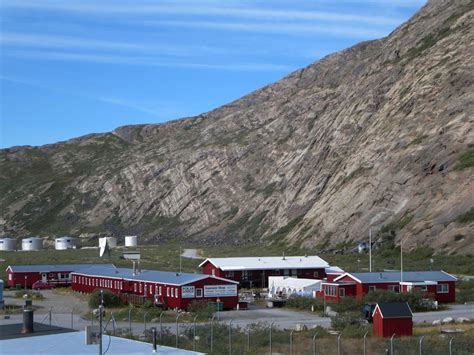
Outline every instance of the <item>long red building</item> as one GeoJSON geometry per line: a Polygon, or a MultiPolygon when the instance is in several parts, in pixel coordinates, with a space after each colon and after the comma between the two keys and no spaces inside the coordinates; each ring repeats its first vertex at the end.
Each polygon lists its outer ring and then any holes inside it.
{"type": "Polygon", "coordinates": [[[212,275],[238,281],[242,286],[249,287],[268,287],[268,276],[285,276],[310,279],[324,279],[326,276],[326,269],[330,265],[318,256],[283,256],[281,257],[240,257],[218,258],[208,258],[199,265],[201,267],[204,274],[212,275]]]}
{"type": "Polygon", "coordinates": [[[391,272],[385,272],[345,273],[333,279],[329,278],[321,284],[321,291],[317,296],[328,301],[338,302],[345,297],[355,297],[359,299],[363,298],[367,293],[377,290],[383,290],[392,291],[397,293],[418,290],[425,293],[434,295],[435,300],[439,302],[455,302],[455,287],[456,277],[443,271],[410,271],[401,273],[400,271],[393,271],[391,272]]]}
{"type": "Polygon", "coordinates": [[[118,294],[133,303],[142,303],[147,300],[159,305],[175,309],[186,309],[192,301],[222,302],[225,309],[235,309],[238,303],[238,282],[211,275],[144,270],[136,273],[132,269],[96,266],[72,273],[72,289],[77,292],[90,293],[97,289],[106,289],[118,294]]]}
{"type": "Polygon", "coordinates": [[[38,281],[54,285],[62,285],[67,286],[71,284],[71,273],[77,271],[94,266],[105,266],[112,267],[112,264],[43,264],[39,265],[9,265],[6,270],[8,277],[8,281],[7,283],[9,287],[14,287],[17,285],[21,285],[21,287],[26,287],[31,288],[34,283],[38,281]]]}

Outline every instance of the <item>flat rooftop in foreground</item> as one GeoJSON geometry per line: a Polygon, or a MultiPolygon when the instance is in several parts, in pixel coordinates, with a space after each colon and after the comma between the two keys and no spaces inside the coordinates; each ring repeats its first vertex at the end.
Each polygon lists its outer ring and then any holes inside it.
{"type": "MultiPolygon", "coordinates": [[[[40,336],[20,337],[0,341],[0,354],[66,354],[70,355],[89,354],[97,354],[99,349],[98,345],[85,345],[85,331],[74,331],[72,332],[46,335],[40,336]]],[[[105,335],[103,338],[103,351],[110,355],[119,354],[126,354],[130,355],[139,354],[153,354],[152,344],[133,340],[105,335]]],[[[195,352],[168,347],[158,346],[157,353],[162,354],[202,354],[195,352]]]]}

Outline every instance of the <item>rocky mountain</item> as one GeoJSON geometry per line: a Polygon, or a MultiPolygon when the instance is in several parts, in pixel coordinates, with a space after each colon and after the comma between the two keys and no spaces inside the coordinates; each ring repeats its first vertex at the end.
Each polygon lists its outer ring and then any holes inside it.
{"type": "Polygon", "coordinates": [[[49,236],[69,233],[82,236],[137,233],[152,242],[170,239],[196,240],[205,243],[284,243],[308,246],[334,245],[367,238],[369,227],[380,237],[398,243],[402,237],[408,247],[427,245],[441,251],[470,253],[474,251],[474,195],[473,36],[474,0],[431,0],[415,16],[384,39],[366,42],[328,56],[236,101],[204,114],[163,124],[127,126],[106,134],[95,134],[42,147],[14,147],[2,150],[0,156],[0,226],[4,235],[21,236],[34,233],[49,236]]]}

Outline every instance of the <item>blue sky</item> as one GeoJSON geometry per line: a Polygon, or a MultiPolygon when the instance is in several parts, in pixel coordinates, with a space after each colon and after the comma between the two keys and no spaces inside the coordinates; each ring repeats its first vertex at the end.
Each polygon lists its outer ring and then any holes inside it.
{"type": "Polygon", "coordinates": [[[0,147],[48,144],[90,133],[110,131],[119,126],[130,124],[156,123],[199,114],[234,100],[324,56],[362,41],[383,37],[409,18],[424,4],[424,0],[268,0],[261,1],[233,0],[87,0],[1,0],[0,39],[0,107],[1,123],[0,147]]]}

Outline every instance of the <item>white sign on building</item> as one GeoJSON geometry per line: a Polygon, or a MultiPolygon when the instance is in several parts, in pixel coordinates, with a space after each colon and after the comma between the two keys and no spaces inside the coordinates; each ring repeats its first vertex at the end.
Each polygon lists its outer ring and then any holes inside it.
{"type": "Polygon", "coordinates": [[[193,286],[182,286],[181,289],[181,297],[184,298],[194,298],[195,296],[195,287],[193,286]]]}
{"type": "Polygon", "coordinates": [[[205,285],[204,288],[204,297],[220,297],[233,296],[237,296],[237,285],[233,284],[231,285],[205,285]]]}

